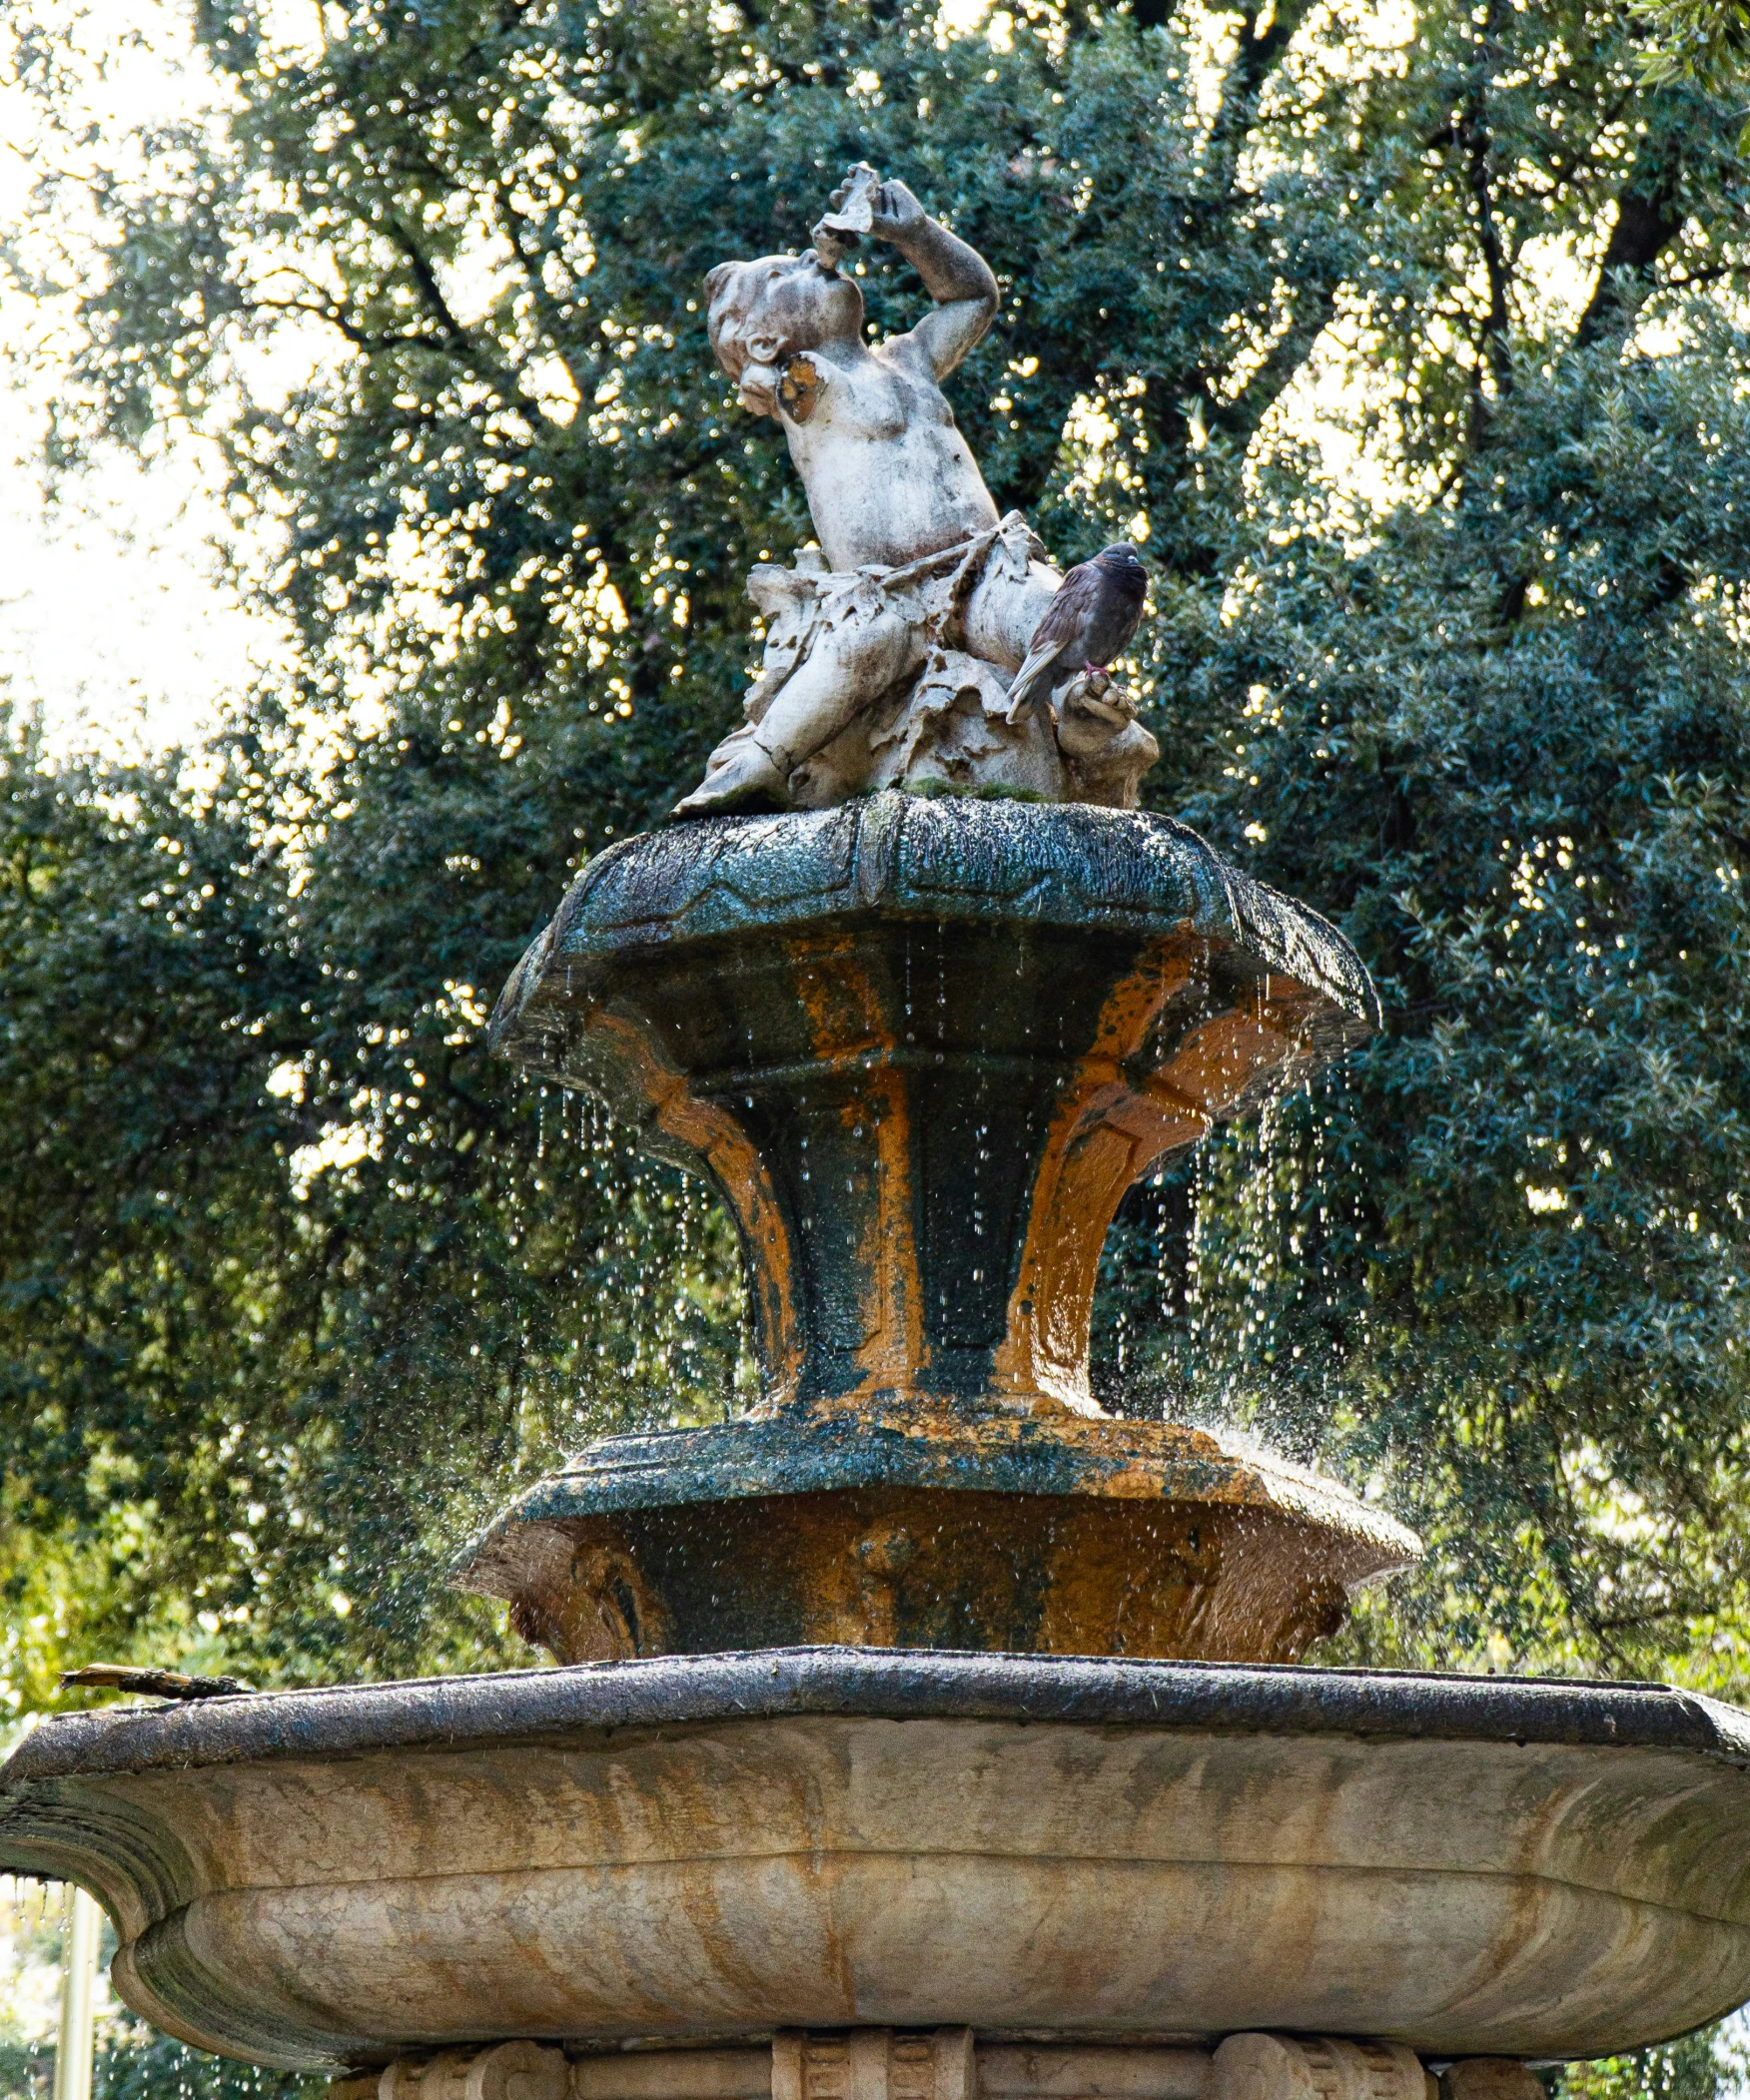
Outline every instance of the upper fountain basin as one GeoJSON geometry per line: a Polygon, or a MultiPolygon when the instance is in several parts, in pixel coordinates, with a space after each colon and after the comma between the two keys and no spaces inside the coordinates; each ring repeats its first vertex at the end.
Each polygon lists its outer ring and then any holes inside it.
{"type": "Polygon", "coordinates": [[[882,795],[823,813],[717,819],[627,841],[593,858],[504,991],[493,1024],[495,1046],[529,1069],[605,1097],[651,1150],[714,1179],[737,1219],[748,1264],[763,1382],[756,1422],[600,1447],[509,1509],[467,1558],[461,1580],[512,1602],[512,1623],[563,1661],[816,1642],[1289,1662],[1341,1621],[1356,1587],[1416,1558],[1415,1538],[1340,1490],[1172,1425],[1107,1422],[1089,1390],[1090,1318],[1102,1247],[1124,1192],[1164,1156],[1365,1037],[1378,1018],[1372,987],[1352,948],[1320,918],[1234,870],[1182,824],[1132,811],[882,795]]]}
{"type": "Polygon", "coordinates": [[[1323,919],[1234,870],[1184,825],[1134,811],[926,799],[889,792],[827,812],[706,821],[623,842],[592,859],[505,989],[492,1024],[495,1047],[531,1070],[604,1097],[650,1150],[713,1178],[735,1214],[749,1259],[766,1407],[1097,1414],[1086,1374],[1091,1306],[1101,1248],[1123,1193],[1166,1154],[1364,1038],[1377,1023],[1376,997],[1355,952],[1323,919]]]}

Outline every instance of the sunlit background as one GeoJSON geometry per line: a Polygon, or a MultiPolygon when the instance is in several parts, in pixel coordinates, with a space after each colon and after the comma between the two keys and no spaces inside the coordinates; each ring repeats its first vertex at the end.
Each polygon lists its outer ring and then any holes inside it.
{"type": "MultiPolygon", "coordinates": [[[[70,317],[80,264],[88,262],[95,230],[77,204],[77,181],[89,168],[66,164],[67,140],[42,141],[40,108],[18,82],[0,79],[0,225],[19,230],[34,186],[46,171],[73,176],[53,239],[27,234],[21,260],[40,277],[34,295],[0,275],[0,699],[36,714],[55,745],[134,752],[199,739],[216,721],[226,698],[274,662],[284,641],[270,615],[246,607],[221,576],[213,545],[231,537],[212,456],[192,437],[164,438],[143,464],[116,454],[50,474],[44,459],[45,412],[72,346],[70,317]]],[[[89,105],[72,115],[94,130],[90,167],[126,152],[130,135],[150,125],[219,110],[224,93],[192,51],[185,7],[100,3],[66,11],[77,23],[89,105]]],[[[295,384],[316,347],[289,340],[259,378],[295,384]]]]}
{"type": "MultiPolygon", "coordinates": [[[[74,348],[72,310],[82,269],[91,269],[99,231],[78,189],[81,179],[108,166],[128,167],[131,139],[152,126],[222,114],[227,92],[192,48],[186,6],[67,0],[35,11],[66,24],[81,65],[82,108],[60,107],[61,130],[45,142],[41,105],[16,82],[0,78],[0,224],[16,231],[44,172],[69,176],[57,218],[27,227],[18,253],[38,278],[34,296],[0,273],[0,700],[36,715],[54,746],[130,754],[198,739],[217,722],[227,698],[284,659],[285,640],[269,612],[245,603],[224,578],[214,545],[240,546],[224,505],[216,454],[187,432],[162,432],[143,462],[115,454],[49,470],[44,461],[45,412],[74,348]],[[91,138],[82,163],[67,138],[85,127],[91,138]]],[[[1391,468],[1355,440],[1358,376],[1337,323],[1273,419],[1317,441],[1335,477],[1359,505],[1401,493],[1391,468]]],[[[246,350],[248,385],[258,401],[282,397],[346,348],[328,329],[284,325],[270,346],[246,350]]],[[[1012,18],[991,0],[947,0],[938,15],[943,34],[1007,45],[1012,18]]],[[[271,41],[293,56],[322,34],[315,0],[281,0],[263,10],[271,41]]],[[[1537,274],[1554,320],[1583,300],[1590,261],[1555,251],[1537,274]]],[[[1369,41],[1387,48],[1412,35],[1413,13],[1401,0],[1371,9],[1369,41]]],[[[1070,433],[1097,458],[1106,434],[1091,403],[1070,433]]],[[[259,519],[244,550],[255,574],[271,563],[274,549],[259,519]]],[[[1224,47],[1232,18],[1211,16],[1211,58],[1224,47]]]]}

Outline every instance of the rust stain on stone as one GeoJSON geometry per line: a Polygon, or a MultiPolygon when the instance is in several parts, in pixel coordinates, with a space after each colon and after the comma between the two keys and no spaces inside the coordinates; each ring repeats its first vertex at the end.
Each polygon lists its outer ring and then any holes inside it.
{"type": "MultiPolygon", "coordinates": [[[[844,936],[785,943],[795,971],[798,998],[808,1021],[814,1057],[849,1090],[837,1113],[853,1154],[867,1144],[869,1159],[856,1170],[865,1201],[844,1208],[859,1221],[855,1260],[864,1282],[859,1306],[863,1337],[855,1353],[856,1383],[835,1401],[848,1409],[870,1399],[908,1396],[930,1359],[922,1318],[922,1286],[911,1174],[912,1124],[906,1081],[891,1061],[899,1045],[888,1006],[855,939],[844,936]]],[[[838,1206],[823,1206],[829,1219],[838,1206]]]]}
{"type": "Polygon", "coordinates": [[[620,1531],[608,1524],[580,1538],[562,1525],[529,1526],[520,1582],[511,1603],[510,1626],[520,1638],[573,1662],[618,1662],[639,1656],[673,1652],[672,1632],[664,1606],[644,1578],[620,1531]]]}
{"type": "Polygon", "coordinates": [[[685,1077],[665,1061],[648,1032],[596,1006],[588,1012],[583,1026],[591,1033],[610,1040],[615,1052],[634,1073],[662,1133],[691,1149],[710,1171],[732,1209],[748,1252],[768,1395],[778,1405],[794,1394],[802,1358],[802,1341],[794,1305],[795,1260],[789,1227],[768,1169],[748,1135],[724,1106],[695,1097],[685,1077]]]}
{"type": "Polygon", "coordinates": [[[993,1366],[999,1380],[1079,1415],[1099,1414],[1089,1389],[1087,1365],[1092,1304],[1105,1235],[1127,1190],[1163,1153],[1199,1138],[1209,1126],[1208,1117],[1177,1089],[1168,1074],[1155,1074],[1146,1093],[1138,1092],[1125,1072],[1169,999],[1193,980],[1193,963],[1180,942],[1154,944],[1137,969],[1113,988],[1102,1010],[1095,1037],[1060,1098],[1033,1181],[1028,1227],[1008,1308],[1007,1334],[993,1366]]]}
{"type": "Polygon", "coordinates": [[[1323,922],[1251,883],[1178,826],[1083,809],[1039,813],[885,798],[826,818],[727,820],[613,848],[595,860],[500,1002],[494,1041],[530,1067],[598,1092],[642,1123],[651,1150],[710,1171],[738,1217],[759,1324],[763,1389],[752,1420],[608,1441],[520,1499],[471,1550],[460,1579],[515,1603],[518,1624],[564,1659],[815,1643],[1287,1661],[1335,1624],[1352,1589],[1416,1555],[1411,1537],[1333,1486],[1168,1426],[1106,1419],[1087,1375],[1092,1303],[1107,1231],[1129,1187],[1224,1116],[1248,1112],[1376,1026],[1377,1005],[1358,960],[1323,922]]]}
{"type": "Polygon", "coordinates": [[[639,1595],[649,1599],[642,1653],[738,1648],[837,1645],[1291,1663],[1339,1618],[1350,1587],[1378,1569],[1378,1549],[1258,1501],[1159,1493],[1152,1498],[1006,1494],[888,1488],[751,1498],[690,1508],[678,1524],[670,1512],[554,1524],[550,1579],[542,1582],[526,1560],[492,1584],[516,1595],[520,1627],[564,1664],[604,1660],[600,1614],[566,1595],[562,1570],[597,1571],[634,1569],[639,1595]]]}

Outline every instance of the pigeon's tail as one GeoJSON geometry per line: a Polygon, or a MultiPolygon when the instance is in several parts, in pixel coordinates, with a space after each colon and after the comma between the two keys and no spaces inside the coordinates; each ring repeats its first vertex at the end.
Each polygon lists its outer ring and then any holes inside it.
{"type": "Polygon", "coordinates": [[[1006,720],[1011,725],[1019,722],[1028,706],[1037,700],[1048,698],[1053,682],[1052,673],[1063,646],[1059,642],[1030,652],[1010,689],[1006,720]]]}

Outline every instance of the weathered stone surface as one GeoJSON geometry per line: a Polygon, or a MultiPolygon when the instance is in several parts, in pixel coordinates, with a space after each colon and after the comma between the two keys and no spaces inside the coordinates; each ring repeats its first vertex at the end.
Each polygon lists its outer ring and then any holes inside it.
{"type": "Polygon", "coordinates": [[[1044,551],[1018,512],[997,526],[905,566],[827,573],[818,555],[802,554],[793,568],[756,567],[746,587],[767,624],[762,673],[744,697],[745,724],[716,748],[704,787],[681,810],[737,803],[819,810],[883,788],[1136,808],[1140,778],[1160,755],[1156,740],[1137,718],[1136,701],[1103,670],[1053,667],[1057,689],[1049,703],[1014,710],[1010,686],[1029,632],[1052,608],[1058,573],[1037,558],[1044,551]],[[830,711],[827,736],[798,761],[782,741],[782,719],[809,685],[830,711]],[[843,698],[853,702],[848,718],[834,728],[843,698]]]}
{"type": "Polygon", "coordinates": [[[117,1987],[134,2008],[185,2038],[270,2062],[343,2064],[505,2037],[602,2043],[633,2036],[728,2043],[785,2028],[972,2026],[982,2037],[1109,2041],[1155,2033],[1197,2041],[1256,2031],[1370,2037],[1441,2056],[1606,2054],[1692,2027],[1750,1995],[1750,1734],[1735,1712],[1662,1689],[828,1650],[710,1658],[214,1701],[197,1708],[60,1718],[39,1728],[0,1773],[0,1864],[81,1879],[118,1920],[117,1987]]]}
{"type": "Polygon", "coordinates": [[[1116,2045],[983,2041],[974,2046],[977,2084],[982,2100],[1204,2100],[1210,2058],[1204,2049],[1182,2044],[1165,2045],[1156,2037],[1116,2045]]]}
{"type": "Polygon", "coordinates": [[[953,2026],[920,2033],[900,2033],[890,2028],[868,2027],[818,2034],[783,2028],[772,2039],[771,2100],[975,2100],[977,2089],[972,2028],[953,2026]]]}
{"type": "Polygon", "coordinates": [[[495,1047],[529,1070],[605,1098],[651,1149],[715,1180],[738,1221],[752,1273],[767,1408],[976,1405],[1013,1411],[1097,1414],[1087,1387],[1088,1314],[1104,1233],[1127,1187],[1166,1155],[1366,1036],[1378,1016],[1371,985],[1352,950],[1324,921],[1241,876],[1184,827],[1141,814],[922,801],[890,793],[820,816],[722,820],[632,840],[592,860],[506,987],[492,1025],[495,1047]]]}
{"type": "Polygon", "coordinates": [[[750,806],[819,808],[900,780],[956,792],[1010,791],[1135,807],[1138,779],[1159,754],[1132,701],[1099,670],[1125,649],[1136,620],[1106,625],[1092,648],[1060,650],[1066,661],[1037,664],[1039,694],[1011,723],[1011,687],[1065,581],[1018,514],[1002,520],[939,385],[990,327],[998,292],[988,267],[964,242],[928,216],[903,183],[884,183],[866,166],[857,169],[863,235],[889,242],[917,269],[936,306],[913,330],[870,348],[857,278],[836,266],[859,236],[824,218],[808,254],[719,264],[706,278],[708,331],[714,353],[748,409],[779,421],[803,482],[819,543],[787,569],[761,563],[747,582],[767,626],[762,674],[744,700],[746,721],[713,752],[705,781],[679,806],[684,814],[750,806]]]}
{"type": "Polygon", "coordinates": [[[511,1601],[518,1629],[568,1664],[658,1654],[817,1644],[1287,1662],[1339,1625],[1356,1590],[1418,1556],[1415,1535],[1331,1482],[1261,1453],[1233,1454],[1210,1434],[1174,1425],[1065,1418],[809,1417],[793,1410],[782,1418],[605,1439],[515,1501],[457,1561],[461,1586],[511,1601]]]}
{"type": "Polygon", "coordinates": [[[1400,2045],[1375,2040],[1249,2033],[1230,2036],[1215,2050],[1203,2100],[1438,2100],[1415,2052],[1400,2045]]]}
{"type": "Polygon", "coordinates": [[[1237,954],[1240,975],[1254,980],[1269,972],[1292,977],[1329,1002],[1327,1050],[1366,1035],[1379,1019],[1371,983],[1349,943],[1316,913],[1244,875],[1184,824],[1152,813],[935,800],[886,792],[828,812],[717,820],[631,837],[593,856],[511,982],[493,1024],[501,1048],[523,1056],[524,1016],[550,966],[581,965],[667,943],[741,934],[755,926],[788,932],[870,909],[918,921],[983,922],[1152,937],[1183,932],[1237,954]]]}
{"type": "Polygon", "coordinates": [[[1506,2057],[1469,2057],[1448,2065],[1439,2077],[1439,2100],[1544,2100],[1544,2088],[1527,2064],[1506,2057]]]}
{"type": "Polygon", "coordinates": [[[611,2047],[578,2057],[569,2065],[569,2100],[767,2100],[772,2090],[773,2050],[768,2044],[743,2047],[667,2049],[657,2048],[620,2049],[611,2047]]]}
{"type": "MultiPolygon", "coordinates": [[[[1376,2040],[1256,2034],[1231,2035],[1214,2051],[1141,2039],[1118,2045],[980,2042],[968,2027],[909,2032],[887,2028],[850,2028],[818,2033],[779,2029],[768,2046],[727,2049],[642,2047],[576,2056],[524,2042],[395,2061],[380,2073],[355,2075],[330,2084],[326,2100],[1439,2100],[1452,2075],[1437,2083],[1408,2049],[1376,2040]]],[[[1487,2067],[1486,2091],[1523,2100],[1539,2082],[1526,2066],[1503,2059],[1471,2059],[1454,2072],[1487,2067]]]]}
{"type": "MultiPolygon", "coordinates": [[[[568,2067],[561,2051],[526,2040],[509,2040],[487,2049],[443,2052],[428,2059],[403,2059],[387,2066],[370,2092],[369,2100],[571,2100],[568,2067]]],[[[329,2100],[367,2100],[367,2094],[331,2090],[329,2100]]]]}
{"type": "MultiPolygon", "coordinates": [[[[768,2045],[733,2048],[613,2048],[567,2058],[562,2049],[519,2042],[394,2061],[380,2073],[357,2074],[329,2085],[326,2100],[1439,2100],[1435,2082],[1411,2050],[1377,2040],[1253,2034],[1230,2036],[1215,2050],[1142,2038],[1115,2045],[980,2041],[969,2027],[913,2031],[866,2027],[816,2032],[779,2029],[768,2045]]],[[[1525,2066],[1502,2059],[1473,2059],[1455,2070],[1486,2064],[1503,2100],[1523,2100],[1537,2081],[1525,2066]]]]}

